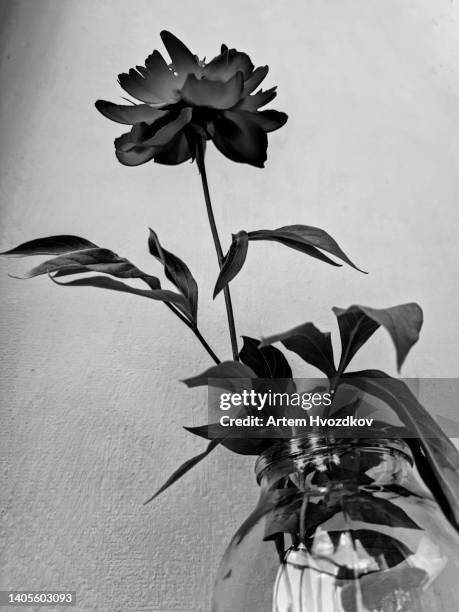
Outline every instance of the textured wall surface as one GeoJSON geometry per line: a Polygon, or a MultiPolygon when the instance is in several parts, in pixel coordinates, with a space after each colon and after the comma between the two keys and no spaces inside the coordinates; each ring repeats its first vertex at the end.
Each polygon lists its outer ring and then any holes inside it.
{"type": "MultiPolygon", "coordinates": [[[[211,148],[207,163],[217,219],[226,245],[231,232],[303,223],[326,228],[369,276],[347,269],[334,269],[278,245],[257,242],[250,250],[247,265],[232,286],[239,333],[264,336],[312,319],[323,329],[335,329],[330,307],[358,303],[382,307],[416,299],[425,311],[425,328],[405,367],[405,376],[456,376],[459,345],[457,322],[459,151],[459,10],[457,0],[235,0],[231,2],[136,0],[4,0],[1,4],[1,248],[8,248],[32,237],[63,233],[82,235],[133,260],[140,267],[160,272],[146,250],[147,226],[154,226],[165,246],[185,259],[200,282],[200,325],[219,355],[229,357],[222,299],[210,300],[217,272],[195,165],[125,168],[116,163],[111,142],[122,130],[97,114],[92,104],[96,98],[120,99],[115,75],[141,62],[160,43],[159,31],[166,27],[182,37],[200,56],[213,56],[222,41],[250,52],[255,63],[271,65],[267,84],[280,86],[276,106],[291,115],[287,127],[272,135],[266,170],[232,164],[211,148]]],[[[213,576],[225,543],[256,500],[251,460],[219,450],[153,504],[145,507],[142,503],[178,464],[205,446],[180,428],[206,420],[205,394],[187,391],[177,380],[204,369],[210,362],[189,332],[159,303],[85,288],[63,290],[45,278],[21,282],[7,277],[30,263],[10,260],[1,265],[2,461],[2,588],[71,589],[78,591],[78,610],[101,612],[207,612],[213,576]]],[[[395,360],[389,339],[381,331],[356,360],[356,367],[372,365],[394,373],[395,360]]],[[[295,360],[297,376],[315,374],[295,360]]]]}

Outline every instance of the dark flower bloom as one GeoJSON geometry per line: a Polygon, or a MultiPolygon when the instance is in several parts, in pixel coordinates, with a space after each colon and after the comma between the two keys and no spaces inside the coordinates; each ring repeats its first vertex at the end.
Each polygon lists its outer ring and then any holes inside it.
{"type": "Polygon", "coordinates": [[[168,65],[157,49],[146,59],[145,67],[139,66],[119,76],[119,82],[123,89],[142,104],[118,105],[102,100],[97,101],[96,107],[103,115],[116,122],[131,125],[132,129],[115,140],[116,156],[123,165],[136,166],[151,160],[165,164],[178,164],[195,157],[197,143],[212,140],[221,153],[231,160],[263,167],[267,154],[267,133],[280,128],[287,120],[287,114],[272,110],[258,111],[276,97],[276,88],[254,92],[268,74],[268,66],[255,68],[248,55],[222,45],[220,54],[208,63],[201,61],[179,40],[169,32],[163,31],[160,35],[173,63],[168,65]]]}

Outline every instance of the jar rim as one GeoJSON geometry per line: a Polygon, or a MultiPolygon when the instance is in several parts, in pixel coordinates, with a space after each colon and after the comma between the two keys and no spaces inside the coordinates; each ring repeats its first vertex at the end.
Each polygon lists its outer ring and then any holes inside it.
{"type": "Polygon", "coordinates": [[[307,434],[279,441],[262,452],[257,459],[255,465],[255,475],[259,485],[265,473],[275,464],[279,462],[289,460],[293,462],[299,459],[306,461],[315,455],[335,449],[349,447],[369,450],[373,449],[403,455],[413,466],[414,462],[411,450],[407,442],[400,438],[338,438],[307,434]]]}

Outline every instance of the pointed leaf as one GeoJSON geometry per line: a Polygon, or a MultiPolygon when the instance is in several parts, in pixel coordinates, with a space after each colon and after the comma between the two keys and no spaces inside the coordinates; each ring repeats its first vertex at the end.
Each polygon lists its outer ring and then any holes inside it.
{"type": "Polygon", "coordinates": [[[38,255],[57,255],[78,250],[87,249],[98,248],[97,245],[81,237],[70,235],[56,235],[32,240],[21,244],[13,249],[0,253],[1,256],[22,257],[38,255]]]}
{"type": "Polygon", "coordinates": [[[221,440],[215,439],[210,442],[205,451],[194,457],[188,460],[179,467],[167,480],[154,495],[147,500],[144,504],[145,505],[152,501],[173,484],[183,476],[191,469],[206,457],[214,448],[220,444],[221,440]]]}
{"type": "Polygon", "coordinates": [[[355,354],[379,327],[378,323],[365,315],[360,309],[348,309],[346,310],[335,307],[332,310],[337,317],[341,341],[341,356],[338,371],[342,374],[349,364],[355,354]]]}
{"type": "Polygon", "coordinates": [[[248,245],[248,235],[246,231],[241,231],[234,235],[233,236],[233,241],[226,255],[218,278],[215,287],[213,297],[215,298],[236,276],[243,267],[247,255],[248,245]]]}
{"type": "MultiPolygon", "coordinates": [[[[255,375],[252,369],[236,361],[225,361],[221,363],[211,367],[199,375],[183,380],[184,383],[190,388],[201,386],[207,386],[209,383],[209,379],[220,379],[224,381],[226,380],[230,389],[235,387],[234,379],[241,379],[241,383],[245,381],[249,382],[255,375]]],[[[242,383],[241,388],[248,386],[242,383]]]]}
{"type": "Polygon", "coordinates": [[[120,257],[115,253],[107,249],[99,248],[89,248],[78,251],[75,251],[60,255],[44,262],[33,268],[28,272],[20,277],[24,279],[31,278],[41,275],[56,272],[70,271],[71,273],[92,272],[102,272],[120,278],[141,278],[149,276],[142,272],[126,259],[120,257]]]}
{"type": "MultiPolygon", "coordinates": [[[[274,508],[266,517],[265,522],[264,535],[263,540],[266,541],[274,540],[280,533],[289,533],[293,535],[297,535],[299,528],[299,515],[302,504],[302,497],[293,497],[288,503],[282,506],[274,508]]],[[[310,506],[308,503],[308,510],[310,506]]]]}
{"type": "Polygon", "coordinates": [[[436,414],[436,419],[439,424],[443,430],[448,431],[449,436],[452,438],[459,438],[459,422],[455,420],[443,416],[439,414],[436,414]]]}
{"type": "Polygon", "coordinates": [[[422,309],[415,303],[409,303],[383,309],[378,309],[356,305],[343,309],[334,307],[333,311],[337,317],[341,337],[342,353],[338,372],[342,373],[349,364],[354,355],[379,327],[383,326],[389,333],[396,348],[397,362],[397,367],[399,371],[411,347],[417,342],[423,319],[422,309]]]}
{"type": "Polygon", "coordinates": [[[275,509],[279,509],[293,500],[302,498],[306,494],[295,487],[280,489],[262,491],[257,506],[249,516],[242,524],[236,532],[233,538],[232,543],[236,546],[238,546],[256,523],[268,513],[275,509]]]}
{"type": "Polygon", "coordinates": [[[66,287],[75,287],[80,286],[94,287],[132,294],[149,298],[155,300],[176,304],[183,311],[187,312],[187,304],[184,298],[180,294],[167,290],[158,289],[154,290],[143,290],[132,287],[122,282],[106,276],[94,276],[82,278],[67,282],[60,282],[56,280],[56,275],[49,277],[57,284],[66,287]]]}
{"type": "Polygon", "coordinates": [[[291,504],[294,499],[304,495],[293,487],[288,489],[270,490],[262,491],[258,502],[255,508],[239,528],[227,547],[221,560],[216,578],[213,596],[213,605],[212,610],[234,610],[233,602],[228,599],[234,591],[239,586],[245,566],[239,562],[238,556],[236,552],[241,542],[250,530],[272,511],[278,509],[287,504],[291,504]]]}
{"type": "Polygon", "coordinates": [[[325,231],[315,227],[295,224],[297,225],[286,226],[273,230],[261,230],[249,232],[249,240],[268,240],[278,242],[335,266],[339,265],[321,252],[324,251],[346,263],[357,270],[362,272],[347,256],[332,237],[325,231]]]}
{"type": "Polygon", "coordinates": [[[14,277],[24,279],[46,274],[50,275],[57,284],[72,286],[90,286],[114,290],[139,295],[166,302],[172,302],[188,320],[193,321],[194,314],[192,310],[188,299],[174,292],[162,289],[159,279],[142,271],[125,258],[121,257],[109,249],[101,248],[82,238],[62,235],[49,237],[26,242],[5,254],[15,256],[21,256],[53,254],[59,255],[36,266],[24,275],[14,277]],[[96,277],[92,279],[81,279],[67,283],[59,283],[56,279],[61,277],[92,272],[103,273],[117,278],[141,280],[147,284],[151,291],[144,291],[129,286],[123,283],[101,277],[96,277]]]}
{"type": "Polygon", "coordinates": [[[377,496],[377,494],[370,494],[363,492],[353,495],[343,495],[342,502],[338,509],[344,509],[346,513],[352,520],[388,526],[393,528],[420,529],[419,525],[409,517],[405,511],[391,501],[377,496]]]}
{"type": "Polygon", "coordinates": [[[306,323],[286,332],[261,339],[260,348],[268,346],[279,341],[288,349],[299,355],[303,360],[317,368],[326,374],[328,378],[335,377],[336,371],[334,364],[333,351],[331,340],[331,336],[329,332],[323,333],[311,323],[306,323]]]}
{"type": "MultiPolygon", "coordinates": [[[[313,503],[308,504],[306,519],[308,534],[312,535],[317,527],[339,513],[344,512],[351,520],[373,524],[376,523],[381,525],[411,529],[416,529],[420,528],[406,513],[403,509],[387,499],[378,496],[379,490],[372,494],[362,491],[353,491],[344,485],[342,489],[331,494],[327,497],[325,502],[313,503]]],[[[351,470],[348,482],[352,481],[353,470],[351,470]]],[[[344,474],[342,479],[346,480],[344,474]]]]}
{"type": "Polygon", "coordinates": [[[257,456],[273,443],[273,440],[262,438],[233,438],[227,437],[227,428],[222,426],[218,423],[211,423],[213,424],[193,427],[184,427],[184,429],[196,436],[209,440],[217,438],[221,440],[221,445],[233,452],[237,454],[257,456]]]}
{"type": "Polygon", "coordinates": [[[188,302],[189,306],[189,310],[192,314],[193,321],[196,322],[197,318],[198,290],[197,284],[189,269],[183,261],[179,258],[162,247],[158,237],[154,231],[150,229],[148,244],[150,253],[163,264],[166,276],[179,290],[188,302]]]}
{"type": "Polygon", "coordinates": [[[281,351],[274,346],[259,347],[260,341],[243,335],[243,347],[239,354],[240,360],[246,365],[250,367],[259,378],[264,378],[283,379],[292,377],[292,370],[287,360],[281,351]]]}
{"type": "Polygon", "coordinates": [[[314,533],[318,526],[323,524],[337,514],[341,509],[335,505],[326,503],[324,500],[317,502],[309,501],[306,511],[306,538],[311,537],[314,533]]]}

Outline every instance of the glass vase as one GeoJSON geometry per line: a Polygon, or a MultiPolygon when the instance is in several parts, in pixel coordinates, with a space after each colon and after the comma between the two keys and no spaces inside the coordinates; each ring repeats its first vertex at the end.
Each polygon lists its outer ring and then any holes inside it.
{"type": "Polygon", "coordinates": [[[213,612],[456,612],[459,608],[459,537],[419,475],[407,442],[396,439],[327,439],[309,436],[280,441],[261,454],[256,463],[256,476],[260,489],[260,500],[255,510],[236,533],[221,562],[214,591],[213,612]]]}

